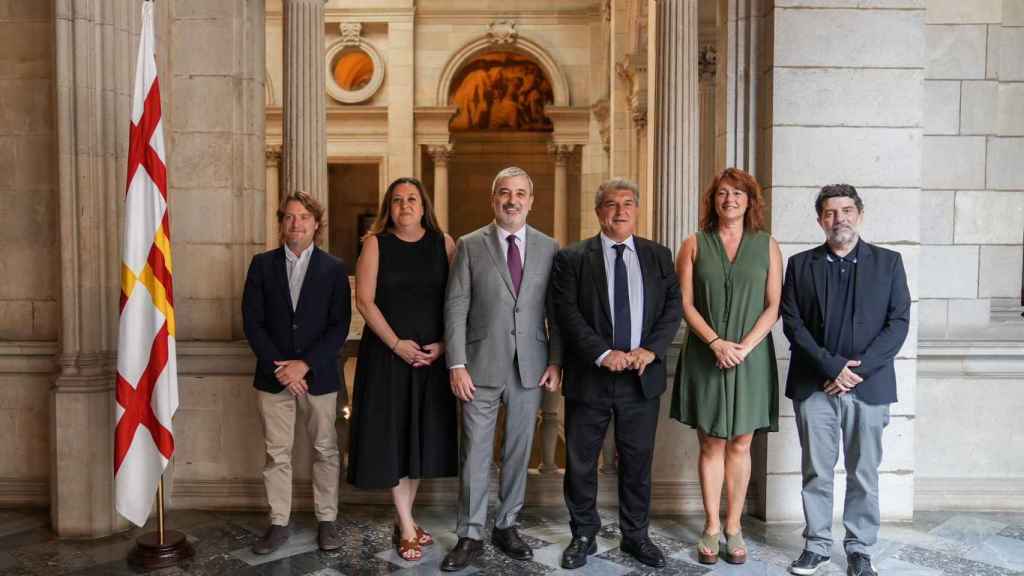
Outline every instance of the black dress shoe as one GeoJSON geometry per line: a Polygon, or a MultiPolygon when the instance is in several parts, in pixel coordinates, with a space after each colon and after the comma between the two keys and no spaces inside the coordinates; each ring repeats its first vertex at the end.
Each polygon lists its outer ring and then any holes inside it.
{"type": "Polygon", "coordinates": [[[568,547],[564,551],[561,558],[561,567],[565,569],[574,569],[584,566],[587,562],[587,556],[595,554],[597,550],[596,539],[591,536],[574,536],[568,547]]]}
{"type": "Polygon", "coordinates": [[[636,541],[623,539],[620,544],[620,549],[624,552],[630,555],[643,564],[656,568],[661,568],[666,566],[666,560],[661,550],[651,541],[649,537],[644,537],[643,539],[636,541]]]}
{"type": "Polygon", "coordinates": [[[517,560],[529,560],[533,558],[532,548],[522,540],[517,531],[516,527],[513,526],[505,529],[495,527],[492,531],[491,542],[494,545],[511,558],[517,560]]]}
{"type": "Polygon", "coordinates": [[[466,567],[481,556],[483,551],[483,541],[465,537],[460,537],[456,545],[444,558],[440,566],[442,571],[451,572],[456,572],[466,567]]]}

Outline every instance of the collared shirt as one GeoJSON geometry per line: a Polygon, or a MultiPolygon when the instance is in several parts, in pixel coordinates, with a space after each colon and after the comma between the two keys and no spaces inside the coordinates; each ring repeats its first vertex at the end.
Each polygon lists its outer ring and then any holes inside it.
{"type": "Polygon", "coordinates": [[[861,243],[859,239],[856,245],[846,256],[838,256],[828,247],[826,254],[826,290],[824,347],[831,353],[852,360],[857,354],[853,343],[854,315],[854,296],[857,266],[860,253],[861,243]]]}
{"type": "Polygon", "coordinates": [[[518,231],[511,233],[496,225],[499,234],[500,244],[502,249],[501,251],[505,259],[507,265],[508,242],[507,238],[513,235],[517,238],[516,242],[520,255],[521,263],[525,270],[526,242],[526,225],[522,226],[518,231]]]}
{"type": "Polygon", "coordinates": [[[314,246],[313,242],[300,254],[296,256],[289,247],[285,246],[284,250],[286,258],[286,268],[290,294],[293,310],[296,310],[299,298],[314,246]]]}
{"type": "MultiPolygon", "coordinates": [[[[644,299],[642,274],[633,235],[620,244],[625,244],[626,248],[623,252],[623,260],[627,271],[631,328],[630,326],[630,349],[637,349],[640,345],[642,333],[644,299]]],[[[614,331],[615,290],[614,271],[616,256],[615,245],[619,244],[601,232],[600,237],[607,281],[609,308],[612,312],[612,322],[614,331]]],[[[607,354],[611,352],[610,348],[600,355],[595,362],[599,367],[607,354]]]]}

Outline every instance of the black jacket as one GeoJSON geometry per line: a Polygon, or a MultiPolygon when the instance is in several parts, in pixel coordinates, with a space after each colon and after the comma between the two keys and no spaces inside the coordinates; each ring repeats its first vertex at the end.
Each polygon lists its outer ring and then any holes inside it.
{"type": "Polygon", "coordinates": [[[840,373],[848,360],[859,360],[862,364],[852,370],[864,380],[852,390],[858,398],[870,404],[885,404],[897,401],[894,361],[908,334],[911,300],[902,259],[899,253],[862,241],[854,281],[854,300],[853,345],[858,354],[848,359],[830,353],[822,347],[827,322],[834,321],[825,317],[826,244],[800,253],[789,258],[783,290],[781,308],[784,332],[790,343],[791,357],[785,394],[789,398],[802,401],[840,373]]]}
{"type": "MultiPolygon", "coordinates": [[[[607,277],[605,271],[600,234],[561,250],[555,257],[551,283],[557,318],[563,340],[563,392],[566,397],[585,401],[591,398],[595,390],[603,390],[602,382],[611,380],[613,373],[594,363],[602,353],[612,348],[612,313],[609,306],[607,277]]],[[[680,325],[682,310],[678,281],[669,249],[654,242],[633,236],[643,278],[644,294],[644,311],[640,346],[654,353],[657,357],[645,370],[640,380],[644,396],[649,399],[660,395],[666,388],[666,355],[680,325]]]]}
{"type": "Polygon", "coordinates": [[[320,395],[337,391],[341,382],[338,366],[338,354],[347,337],[351,318],[351,295],[347,271],[341,260],[314,246],[296,309],[292,308],[283,247],[254,256],[249,268],[242,300],[243,323],[246,336],[257,358],[254,386],[260,390],[276,394],[285,388],[276,381],[274,360],[302,359],[311,367],[305,378],[311,395],[320,395]]]}

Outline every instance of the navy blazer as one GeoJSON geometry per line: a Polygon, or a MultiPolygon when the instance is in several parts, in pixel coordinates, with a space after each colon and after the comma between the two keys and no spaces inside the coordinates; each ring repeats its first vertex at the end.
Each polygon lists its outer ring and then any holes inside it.
{"type": "Polygon", "coordinates": [[[284,247],[254,255],[249,268],[242,300],[243,323],[245,334],[257,358],[254,387],[273,394],[284,390],[274,375],[274,361],[300,359],[311,367],[305,378],[311,395],[320,395],[338,391],[341,380],[338,368],[338,354],[347,339],[351,317],[351,295],[347,271],[342,261],[317,247],[313,248],[296,309],[292,311],[284,247]]]}
{"type": "MultiPolygon", "coordinates": [[[[563,392],[566,397],[585,401],[593,398],[595,391],[605,389],[600,384],[613,379],[614,373],[594,363],[601,354],[612,348],[613,332],[607,279],[600,234],[559,251],[555,258],[551,278],[556,314],[563,341],[563,392]]],[[[666,387],[666,355],[681,322],[682,310],[679,284],[669,249],[654,242],[635,236],[634,241],[643,279],[644,307],[640,346],[654,353],[656,357],[639,378],[644,397],[649,399],[661,395],[666,387]]]]}
{"type": "Polygon", "coordinates": [[[911,300],[902,259],[899,253],[873,245],[862,240],[854,280],[853,346],[859,353],[848,359],[831,353],[822,346],[827,324],[835,320],[825,316],[825,290],[827,245],[822,245],[795,255],[789,259],[782,293],[781,310],[784,332],[790,343],[791,357],[785,395],[801,402],[840,373],[848,360],[860,360],[861,366],[851,369],[864,380],[852,390],[858,398],[870,404],[885,404],[897,401],[894,361],[908,334],[911,300]]]}

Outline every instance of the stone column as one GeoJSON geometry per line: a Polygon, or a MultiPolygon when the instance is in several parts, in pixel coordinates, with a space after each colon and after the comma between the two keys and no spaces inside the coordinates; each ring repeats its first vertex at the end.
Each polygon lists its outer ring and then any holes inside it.
{"type": "MultiPolygon", "coordinates": [[[[51,446],[50,509],[52,528],[59,537],[96,538],[128,527],[114,510],[113,457],[114,399],[113,389],[119,290],[118,219],[125,184],[127,137],[125,120],[130,108],[133,66],[140,23],[138,1],[112,0],[101,5],[59,0],[55,4],[55,44],[57,76],[57,114],[61,275],[61,334],[58,358],[59,372],[51,392],[50,422],[51,446]]],[[[158,11],[158,22],[166,11],[158,11]]]]}
{"type": "Polygon", "coordinates": [[[281,176],[280,172],[282,151],[280,146],[272,146],[265,149],[266,167],[266,212],[265,227],[266,231],[265,246],[268,250],[276,248],[279,244],[279,239],[276,233],[278,229],[277,212],[281,200],[280,189],[281,176]]]}
{"type": "Polygon", "coordinates": [[[698,83],[698,0],[657,1],[657,16],[656,58],[657,68],[655,146],[655,181],[652,194],[654,202],[654,238],[674,252],[678,249],[684,239],[696,229],[699,192],[698,182],[700,122],[698,83]]]}
{"type": "Polygon", "coordinates": [[[448,165],[452,152],[452,144],[434,145],[427,146],[427,151],[434,163],[434,176],[433,199],[434,209],[440,228],[448,232],[449,216],[449,200],[448,165]]]}
{"type": "Polygon", "coordinates": [[[328,200],[325,120],[325,67],[324,0],[284,0],[284,74],[285,78],[283,106],[284,124],[284,194],[302,190],[314,196],[327,208],[328,200]]]}
{"type": "Polygon", "coordinates": [[[575,145],[551,143],[548,147],[549,152],[554,156],[555,162],[554,194],[553,213],[553,227],[554,237],[558,242],[560,246],[567,246],[569,240],[568,233],[568,165],[576,147],[575,145]]]}

